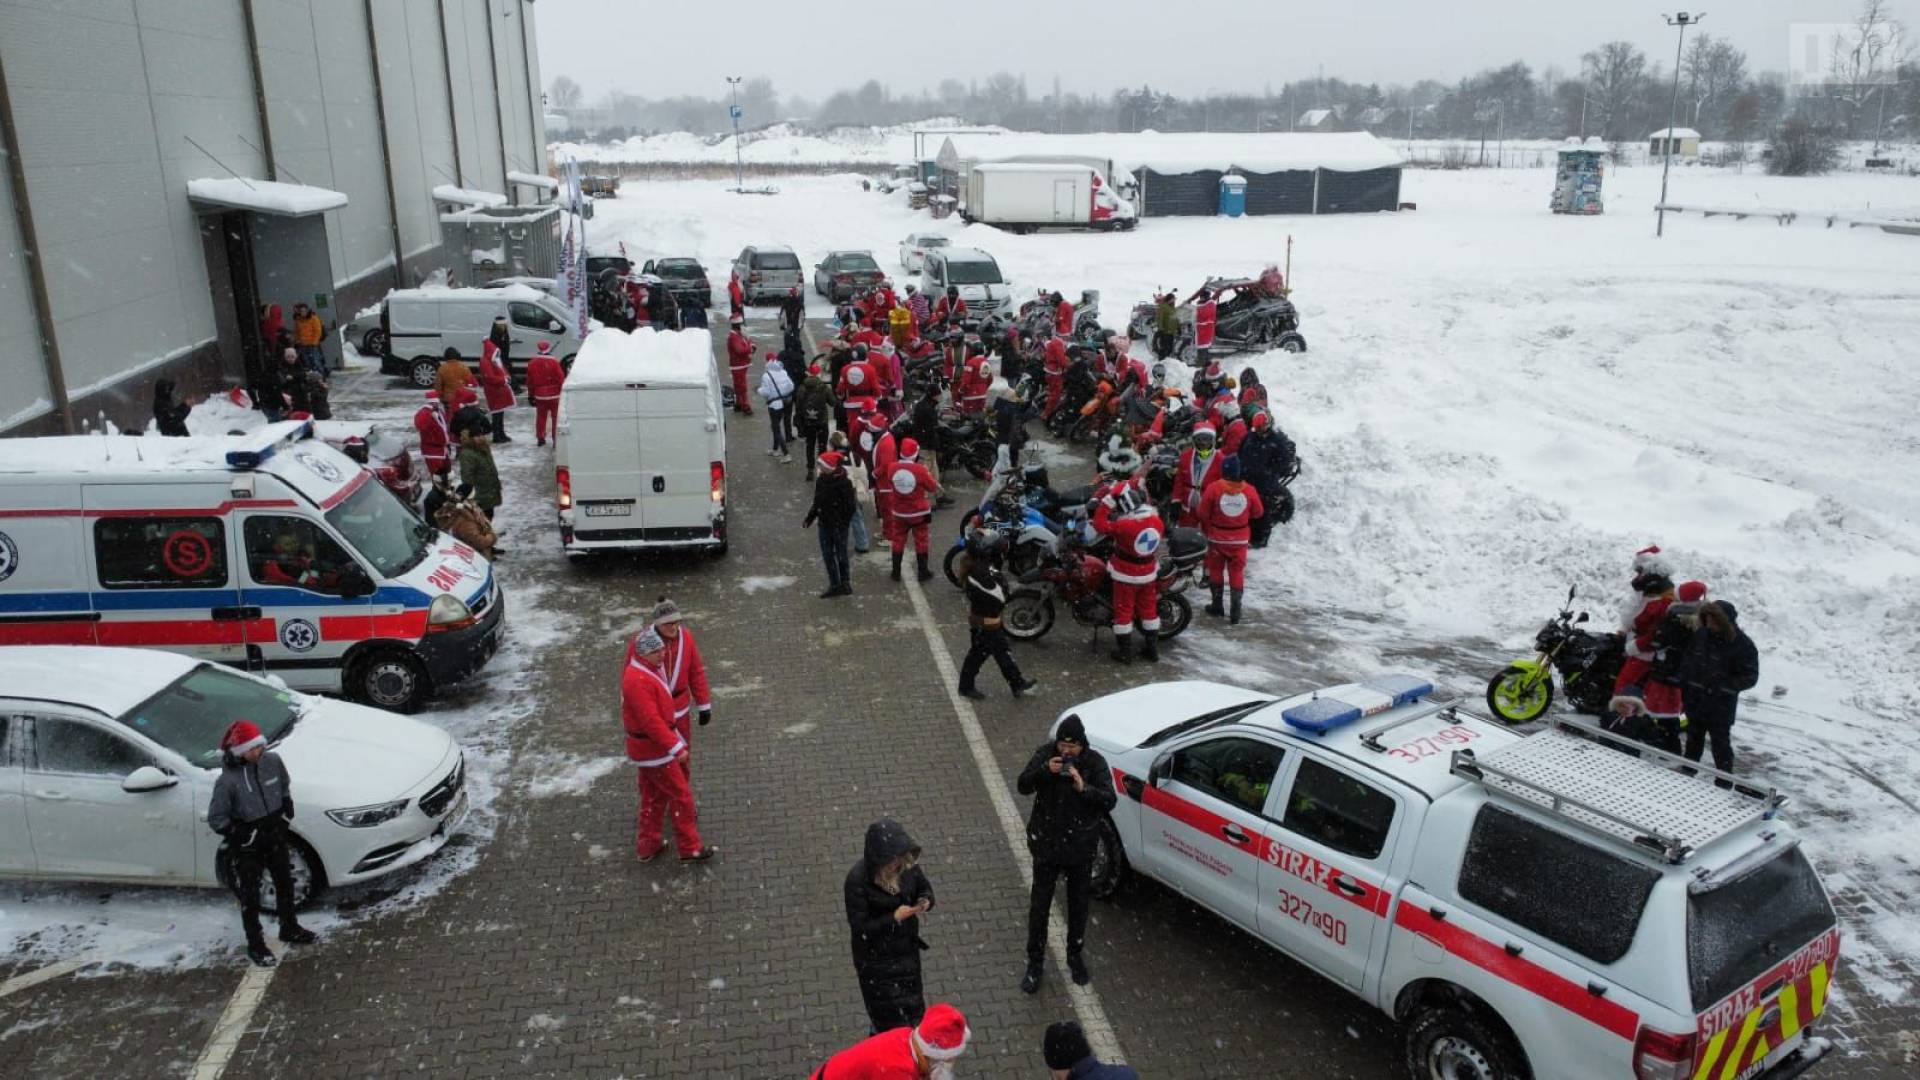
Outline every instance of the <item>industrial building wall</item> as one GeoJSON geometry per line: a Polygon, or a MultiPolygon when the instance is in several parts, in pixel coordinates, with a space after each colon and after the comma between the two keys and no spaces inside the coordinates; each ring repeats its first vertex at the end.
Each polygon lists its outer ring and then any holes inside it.
{"type": "MultiPolygon", "coordinates": [[[[0,261],[0,430],[46,413],[51,407],[51,396],[39,342],[39,329],[32,299],[25,258],[15,257],[0,261]]],[[[9,171],[0,170],[0,214],[6,219],[0,223],[0,237],[4,237],[10,251],[19,252],[23,246],[13,202],[13,190],[9,171]]]]}
{"type": "Polygon", "coordinates": [[[1315,169],[1299,169],[1267,173],[1241,172],[1248,180],[1246,212],[1251,215],[1284,214],[1309,214],[1314,212],[1315,169]]]}
{"type": "Polygon", "coordinates": [[[407,0],[403,3],[376,3],[373,8],[384,110],[390,144],[395,207],[405,261],[400,277],[402,284],[412,285],[421,269],[416,261],[423,255],[432,255],[439,245],[439,231],[429,191],[437,184],[452,183],[451,150],[437,32],[430,21],[421,23],[424,36],[434,47],[424,51],[409,46],[410,22],[415,12],[435,15],[433,0],[407,0]],[[446,179],[428,167],[428,124],[438,120],[435,163],[446,171],[446,179]],[[425,83],[420,82],[422,65],[430,65],[425,83]]]}
{"type": "Polygon", "coordinates": [[[488,0],[445,0],[454,75],[455,113],[468,121],[459,136],[466,186],[503,194],[507,189],[502,161],[501,132],[491,91],[493,67],[489,41],[489,21],[491,6],[488,0]]]}
{"type": "MultiPolygon", "coordinates": [[[[499,97],[509,166],[512,170],[532,173],[541,171],[539,157],[532,153],[530,108],[526,88],[528,76],[526,58],[522,43],[525,5],[519,0],[488,0],[488,6],[496,12],[493,21],[500,86],[499,97]]],[[[505,193],[521,202],[529,201],[530,191],[507,188],[505,193]]]]}
{"type": "MultiPolygon", "coordinates": [[[[260,140],[239,6],[170,0],[76,0],[59,4],[0,3],[0,40],[69,397],[77,402],[121,379],[207,348],[215,332],[197,222],[184,193],[187,178],[225,175],[224,166],[245,175],[261,176],[260,140]]],[[[0,362],[8,402],[14,386],[44,387],[42,352],[35,335],[24,349],[6,348],[0,362]]],[[[34,321],[7,317],[5,335],[10,343],[17,330],[33,334],[34,321]]],[[[17,232],[9,222],[10,266],[20,266],[17,232]]],[[[0,423],[19,423],[13,407],[0,407],[0,423]]]]}
{"type": "Polygon", "coordinates": [[[545,174],[548,168],[545,96],[538,66],[539,49],[537,21],[534,17],[535,7],[533,0],[513,0],[520,16],[515,20],[523,37],[522,67],[530,121],[528,131],[532,164],[530,171],[545,174]]]}

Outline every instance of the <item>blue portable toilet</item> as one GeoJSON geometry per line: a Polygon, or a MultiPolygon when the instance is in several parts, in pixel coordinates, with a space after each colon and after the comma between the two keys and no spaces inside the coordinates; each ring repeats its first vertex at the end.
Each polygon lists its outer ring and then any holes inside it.
{"type": "Polygon", "coordinates": [[[1228,174],[1221,177],[1219,188],[1218,213],[1231,217],[1238,217],[1245,214],[1248,183],[1247,178],[1234,174],[1228,174]]]}

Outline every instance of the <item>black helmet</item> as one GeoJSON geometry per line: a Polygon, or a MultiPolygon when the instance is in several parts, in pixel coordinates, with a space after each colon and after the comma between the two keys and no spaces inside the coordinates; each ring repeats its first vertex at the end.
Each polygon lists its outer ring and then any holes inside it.
{"type": "Polygon", "coordinates": [[[851,354],[853,361],[858,362],[867,360],[868,354],[868,347],[864,344],[855,344],[851,350],[851,354]]]}
{"type": "Polygon", "coordinates": [[[977,559],[990,558],[995,557],[1005,549],[1008,543],[1007,538],[1001,530],[988,528],[975,531],[970,537],[968,543],[968,554],[977,559]]]}
{"type": "Polygon", "coordinates": [[[946,289],[946,295],[950,298],[958,298],[959,294],[959,291],[956,285],[949,285],[946,289]]]}
{"type": "Polygon", "coordinates": [[[1047,468],[1043,463],[1036,461],[1031,461],[1022,466],[1022,480],[1026,485],[1036,488],[1045,488],[1049,486],[1049,476],[1047,468]]]}
{"type": "Polygon", "coordinates": [[[903,438],[911,434],[913,427],[911,415],[903,411],[892,423],[890,430],[898,438],[903,438]]]}

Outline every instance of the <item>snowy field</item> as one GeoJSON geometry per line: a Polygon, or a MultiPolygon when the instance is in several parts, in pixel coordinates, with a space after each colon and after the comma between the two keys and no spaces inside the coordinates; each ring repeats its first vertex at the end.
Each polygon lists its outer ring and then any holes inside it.
{"type": "MultiPolygon", "coordinates": [[[[1612,625],[1635,549],[1656,542],[1716,597],[1733,601],[1762,652],[1762,682],[1743,709],[1736,744],[1766,752],[1772,778],[1796,794],[1803,826],[1833,888],[1881,915],[1850,919],[1850,962],[1876,995],[1897,999],[1915,991],[1891,961],[1920,962],[1920,927],[1907,917],[1920,897],[1920,862],[1908,837],[1920,817],[1920,740],[1908,718],[1920,705],[1920,437],[1908,409],[1920,394],[1920,238],[1864,230],[1669,216],[1664,240],[1653,237],[1659,170],[1628,167],[1607,176],[1609,213],[1594,219],[1549,214],[1550,171],[1407,172],[1402,197],[1420,207],[1412,213],[1254,219],[1147,219],[1135,233],[1013,235],[908,211],[901,196],[862,192],[853,177],[786,179],[775,196],[737,196],[715,183],[631,183],[590,222],[590,250],[700,257],[718,284],[744,244],[790,243],[808,268],[830,249],[867,248],[893,272],[900,238],[930,228],[992,252],[1020,290],[1099,288],[1109,326],[1154,289],[1192,289],[1208,274],[1255,273],[1293,243],[1292,281],[1311,352],[1246,358],[1272,389],[1277,419],[1302,447],[1298,518],[1271,550],[1253,553],[1251,605],[1310,613],[1360,666],[1421,643],[1470,642],[1518,656],[1573,583],[1601,625],[1612,625]]],[[[1800,181],[1693,168],[1675,177],[1677,203],[1920,213],[1920,180],[1852,175],[1800,181]]]]}

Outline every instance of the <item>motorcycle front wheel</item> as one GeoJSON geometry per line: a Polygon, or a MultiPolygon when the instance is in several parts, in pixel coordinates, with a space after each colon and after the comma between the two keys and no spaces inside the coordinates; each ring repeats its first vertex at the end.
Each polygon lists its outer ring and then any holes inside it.
{"type": "Polygon", "coordinates": [[[1158,606],[1157,613],[1161,623],[1159,634],[1161,640],[1171,639],[1185,630],[1192,621],[1192,607],[1190,601],[1180,593],[1161,592],[1158,597],[1158,606]]]}
{"type": "Polygon", "coordinates": [[[1501,720],[1512,726],[1532,721],[1543,715],[1552,704],[1554,693],[1553,681],[1549,672],[1539,671],[1531,674],[1516,666],[1509,666],[1490,680],[1486,694],[1486,700],[1490,711],[1501,720]]]}
{"type": "Polygon", "coordinates": [[[1053,627],[1055,612],[1051,600],[1039,590],[1021,590],[1014,593],[1003,607],[1001,615],[1003,631],[1011,638],[1018,641],[1033,641],[1045,635],[1053,627]]]}
{"type": "Polygon", "coordinates": [[[943,570],[946,578],[955,588],[964,589],[965,583],[960,574],[958,564],[960,559],[965,553],[965,545],[956,545],[948,550],[943,562],[943,570]]]}

